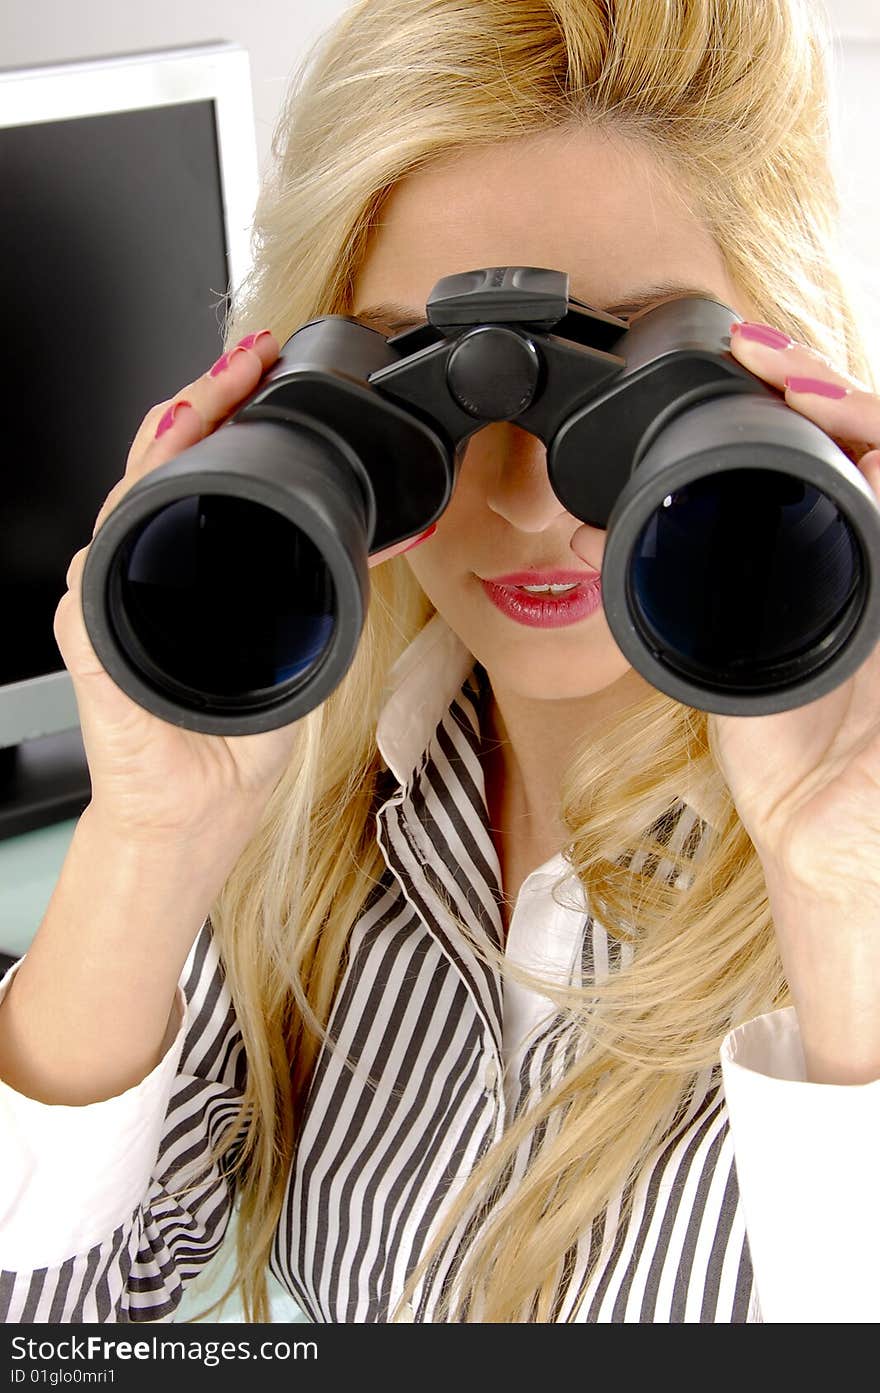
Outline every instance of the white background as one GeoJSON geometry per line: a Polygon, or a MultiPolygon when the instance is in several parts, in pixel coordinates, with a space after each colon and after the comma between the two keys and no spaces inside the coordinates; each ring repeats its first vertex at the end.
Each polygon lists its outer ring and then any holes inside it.
{"type": "MultiPolygon", "coordinates": [[[[249,52],[259,164],[262,171],[268,163],[272,128],[289,78],[309,43],[346,8],[349,0],[151,0],[144,5],[115,0],[3,0],[3,19],[0,28],[0,67],[35,65],[223,39],[239,43],[249,52]]],[[[876,0],[824,0],[835,30],[835,142],[839,179],[846,206],[843,249],[864,310],[863,328],[867,333],[878,379],[880,375],[880,181],[877,176],[880,141],[880,3],[876,0]]]]}

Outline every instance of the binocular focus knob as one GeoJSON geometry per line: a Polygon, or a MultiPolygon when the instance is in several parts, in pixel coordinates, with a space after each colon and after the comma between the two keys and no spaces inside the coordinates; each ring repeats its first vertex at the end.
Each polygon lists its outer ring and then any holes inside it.
{"type": "Polygon", "coordinates": [[[461,336],[449,356],[447,363],[447,385],[456,402],[470,415],[478,419],[499,420],[515,417],[532,404],[540,373],[540,360],[535,346],[528,338],[512,329],[489,325],[475,328],[461,336]]]}

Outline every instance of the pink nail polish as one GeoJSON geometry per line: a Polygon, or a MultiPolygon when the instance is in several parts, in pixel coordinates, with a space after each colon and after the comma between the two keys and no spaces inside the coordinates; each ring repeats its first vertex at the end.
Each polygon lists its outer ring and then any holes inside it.
{"type": "Polygon", "coordinates": [[[399,555],[403,554],[431,536],[436,530],[436,523],[428,529],[400,551],[399,555]]]}
{"type": "Polygon", "coordinates": [[[253,348],[260,339],[270,336],[271,331],[262,331],[245,336],[237,346],[246,349],[253,348]]]}
{"type": "Polygon", "coordinates": [[[227,369],[230,363],[237,353],[247,351],[238,347],[221,356],[209,370],[209,376],[214,378],[227,369]]]}
{"type": "Polygon", "coordinates": [[[166,410],[157,428],[155,438],[158,439],[163,435],[173,426],[177,414],[182,407],[191,407],[191,403],[185,400],[182,400],[175,403],[166,410]]]}
{"type": "Polygon", "coordinates": [[[771,348],[779,350],[789,347],[792,341],[787,335],[769,325],[744,321],[734,321],[731,326],[731,335],[738,335],[747,340],[755,342],[771,348]]]}
{"type": "Polygon", "coordinates": [[[838,384],[826,380],[807,377],[795,377],[786,377],[784,385],[786,390],[800,394],[812,394],[834,399],[841,399],[848,394],[848,389],[838,384]]]}

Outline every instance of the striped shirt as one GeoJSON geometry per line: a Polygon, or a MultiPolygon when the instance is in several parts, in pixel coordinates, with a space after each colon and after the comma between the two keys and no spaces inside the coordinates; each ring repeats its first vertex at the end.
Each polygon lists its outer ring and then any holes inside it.
{"type": "MultiPolygon", "coordinates": [[[[390,1319],[405,1282],[469,1173],[507,1125],[560,1078],[579,1047],[571,1027],[548,1001],[488,967],[450,916],[438,891],[443,887],[475,940],[502,945],[500,865],[490,833],[480,755],[487,674],[438,614],[406,650],[392,672],[376,736],[384,764],[374,820],[386,867],[358,918],[329,1024],[336,1049],[323,1048],[312,1075],[270,1260],[271,1270],[311,1321],[380,1323],[390,1319]]],[[[867,1178],[876,1164],[879,1084],[841,1087],[806,1083],[795,1013],[789,1007],[734,1029],[636,1181],[592,1221],[561,1263],[553,1319],[592,1322],[744,1322],[760,1320],[876,1320],[880,1311],[869,1236],[880,1239],[876,1195],[867,1178]],[[835,1226],[820,1222],[833,1205],[835,1226]]],[[[163,1060],[141,1083],[113,1099],[80,1107],[44,1105],[0,1084],[0,1315],[5,1322],[173,1321],[185,1286],[219,1250],[236,1198],[224,1168],[215,1166],[182,1197],[173,1192],[230,1123],[245,1085],[247,1060],[209,919],[194,942],[178,986],[179,1029],[163,1060]]],[[[552,894],[567,865],[561,853],[525,878],[513,911],[504,954],[552,978],[588,984],[621,966],[625,952],[593,916],[574,873],[552,894]]],[[[403,1318],[431,1322],[444,1284],[454,1281],[476,1232],[476,1214],[462,1220],[419,1286],[403,1318]]],[[[659,840],[696,858],[707,823],[684,798],[656,828],[659,840]]],[[[544,1127],[522,1145],[504,1183],[513,1188],[551,1134],[544,1127]]],[[[671,863],[661,859],[650,873],[670,877],[671,863]]]]}

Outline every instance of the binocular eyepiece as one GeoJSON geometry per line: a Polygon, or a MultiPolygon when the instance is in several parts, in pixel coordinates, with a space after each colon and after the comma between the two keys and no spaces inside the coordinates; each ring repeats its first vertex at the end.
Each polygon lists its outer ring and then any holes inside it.
{"type": "Polygon", "coordinates": [[[880,637],[880,508],[860,471],[832,440],[732,357],[727,336],[735,311],[702,295],[673,296],[627,322],[569,298],[567,273],[542,268],[497,266],[442,278],[427,301],[425,322],[391,338],[345,314],[318,317],[295,331],[253,394],[223,427],[140,480],[110,513],[91,543],[82,578],[83,615],[95,651],[114,681],[144,708],[172,723],[201,733],[247,735],[290,724],[320,704],[338,685],[355,657],[369,602],[368,556],[422,532],[442,515],[453,492],[466,440],[489,421],[511,420],[544,441],[551,486],[568,513],[607,532],[602,569],[603,609],[622,653],[650,684],[681,702],[718,714],[763,715],[807,704],[837,687],[865,661],[880,637]]]}

